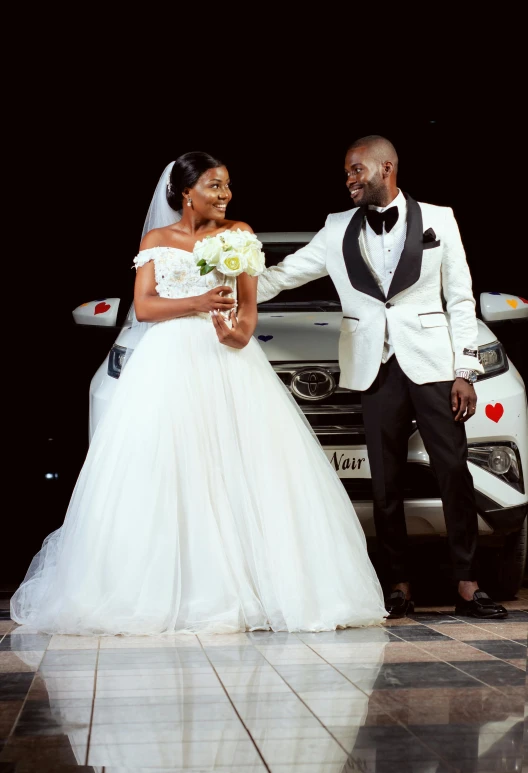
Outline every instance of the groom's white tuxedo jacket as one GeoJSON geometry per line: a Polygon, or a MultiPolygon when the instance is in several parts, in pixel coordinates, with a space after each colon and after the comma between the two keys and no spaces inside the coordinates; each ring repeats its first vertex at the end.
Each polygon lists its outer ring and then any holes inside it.
{"type": "Polygon", "coordinates": [[[451,208],[416,202],[407,194],[407,227],[404,247],[386,296],[369,266],[369,259],[359,244],[366,208],[360,207],[328,216],[325,225],[306,246],[289,256],[280,265],[268,267],[258,278],[258,303],[268,300],[283,290],[290,289],[329,274],[340,297],[343,313],[339,343],[340,387],[362,391],[368,389],[376,377],[382,360],[387,326],[395,356],[406,375],[416,384],[454,380],[456,367],[484,372],[477,356],[477,325],[471,278],[457,223],[451,208]]]}

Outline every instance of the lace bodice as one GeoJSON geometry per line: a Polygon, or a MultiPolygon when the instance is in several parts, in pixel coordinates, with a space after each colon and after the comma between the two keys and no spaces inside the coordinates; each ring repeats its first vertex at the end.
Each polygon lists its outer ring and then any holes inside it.
{"type": "Polygon", "coordinates": [[[156,291],[161,298],[183,298],[203,294],[220,285],[229,284],[225,276],[215,269],[204,276],[200,275],[193,253],[179,248],[171,247],[155,247],[140,251],[134,259],[134,265],[136,269],[152,260],[154,263],[156,283],[156,291]]]}

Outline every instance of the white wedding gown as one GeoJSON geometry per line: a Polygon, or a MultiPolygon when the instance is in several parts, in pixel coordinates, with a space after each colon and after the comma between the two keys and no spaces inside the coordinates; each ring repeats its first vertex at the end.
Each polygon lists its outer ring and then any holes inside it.
{"type": "MultiPolygon", "coordinates": [[[[386,615],[380,583],[368,556],[363,530],[342,484],[297,405],[274,372],[255,338],[241,351],[220,344],[209,314],[158,322],[147,330],[123,371],[110,404],[96,429],[62,526],[47,537],[10,603],[14,621],[48,633],[152,635],[186,632],[226,633],[259,629],[278,631],[323,631],[338,627],[378,625],[386,615]]],[[[142,250],[134,261],[137,267],[153,259],[160,296],[175,298],[197,295],[226,282],[216,271],[200,277],[191,253],[174,247],[142,250]]]]}

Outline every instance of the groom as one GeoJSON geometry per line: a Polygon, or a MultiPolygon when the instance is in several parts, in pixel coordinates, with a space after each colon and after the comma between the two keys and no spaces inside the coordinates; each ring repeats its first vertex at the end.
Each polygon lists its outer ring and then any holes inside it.
{"type": "Polygon", "coordinates": [[[467,446],[464,422],[475,413],[477,399],[473,383],[483,370],[477,351],[477,325],[471,279],[453,209],[417,202],[397,187],[398,156],[391,142],[377,134],[357,139],[347,150],[345,161],[346,183],[354,207],[328,216],[325,225],[310,243],[260,275],[258,285],[258,303],[268,300],[283,291],[329,274],[340,296],[343,312],[339,344],[340,386],[361,392],[366,439],[372,476],[375,526],[386,590],[385,604],[390,618],[400,618],[413,611],[402,484],[407,457],[410,420],[415,419],[440,487],[454,577],[459,586],[455,613],[483,619],[507,617],[507,610],[480,590],[476,581],[475,558],[478,531],[473,482],[467,464],[467,446]]]}

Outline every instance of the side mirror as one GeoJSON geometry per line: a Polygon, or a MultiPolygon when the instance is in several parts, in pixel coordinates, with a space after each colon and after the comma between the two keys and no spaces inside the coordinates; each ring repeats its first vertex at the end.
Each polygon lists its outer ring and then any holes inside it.
{"type": "Polygon", "coordinates": [[[521,297],[509,294],[496,292],[484,292],[480,294],[481,315],[486,322],[497,322],[503,320],[519,320],[524,318],[528,318],[528,300],[521,297]]]}
{"type": "Polygon", "coordinates": [[[117,314],[120,302],[120,298],[107,298],[88,302],[76,307],[72,312],[73,318],[75,323],[81,325],[93,325],[101,327],[112,327],[116,325],[117,314]]]}

